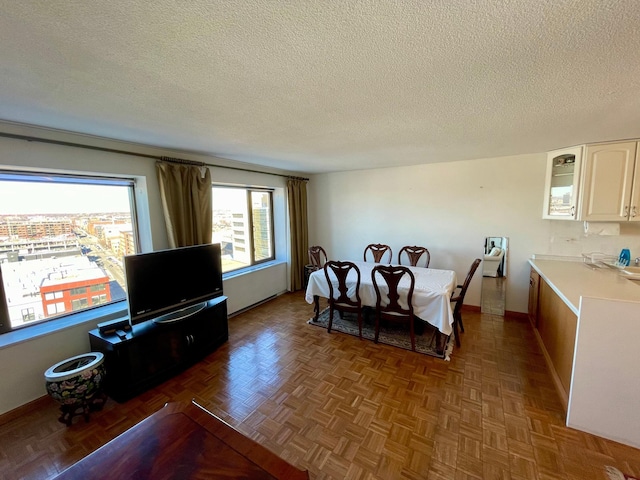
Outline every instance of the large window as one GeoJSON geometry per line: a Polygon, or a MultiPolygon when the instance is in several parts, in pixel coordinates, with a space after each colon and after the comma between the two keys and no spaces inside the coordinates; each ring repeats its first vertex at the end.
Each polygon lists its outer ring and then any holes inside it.
{"type": "Polygon", "coordinates": [[[243,268],[274,259],[273,214],[273,198],[272,191],[263,189],[241,188],[214,186],[212,194],[213,222],[213,243],[221,243],[223,273],[243,268]]]}
{"type": "Polygon", "coordinates": [[[139,243],[135,221],[134,180],[94,177],[25,173],[0,171],[0,333],[39,322],[56,319],[77,311],[126,299],[122,256],[136,253],[139,243]]]}

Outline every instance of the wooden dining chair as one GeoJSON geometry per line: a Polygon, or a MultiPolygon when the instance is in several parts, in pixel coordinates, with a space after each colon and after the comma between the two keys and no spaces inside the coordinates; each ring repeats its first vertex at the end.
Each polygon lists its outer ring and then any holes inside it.
{"type": "Polygon", "coordinates": [[[462,319],[461,311],[465,295],[472,278],[482,259],[479,258],[474,260],[462,285],[457,285],[452,294],[450,301],[455,303],[453,314],[454,321],[453,322],[453,329],[455,337],[456,346],[460,348],[460,340],[458,328],[464,333],[464,327],[462,319]],[[455,292],[459,289],[459,292],[455,292]]]}
{"type": "Polygon", "coordinates": [[[424,254],[425,262],[424,268],[428,268],[430,261],[430,254],[427,248],[418,246],[405,246],[401,248],[398,257],[398,263],[402,265],[403,252],[409,261],[409,265],[414,266],[418,266],[418,263],[424,254]]]}
{"type": "Polygon", "coordinates": [[[326,252],[320,245],[316,245],[308,248],[309,260],[311,266],[313,271],[318,270],[323,268],[328,259],[326,252]]]}
{"type": "Polygon", "coordinates": [[[386,266],[380,265],[373,268],[371,276],[376,294],[376,308],[375,332],[374,343],[378,342],[381,320],[397,322],[408,322],[409,326],[412,351],[415,351],[414,315],[412,302],[415,283],[415,278],[411,270],[404,266],[386,266]],[[405,275],[409,277],[409,288],[406,297],[407,308],[403,308],[399,303],[400,295],[398,291],[398,286],[400,282],[405,275]],[[380,287],[383,284],[378,282],[383,282],[386,284],[388,293],[386,294],[388,301],[387,305],[382,305],[383,296],[380,287]]]}
{"type": "Polygon", "coordinates": [[[360,288],[361,275],[357,265],[352,262],[346,261],[327,261],[323,267],[329,290],[329,296],[328,300],[330,311],[327,331],[331,332],[334,311],[356,313],[358,322],[359,332],[360,339],[362,336],[362,327],[363,323],[362,308],[362,304],[359,292],[360,288]],[[351,271],[355,272],[356,278],[354,297],[349,297],[348,292],[347,277],[351,271]],[[334,280],[337,279],[337,292],[335,292],[334,280]]]}
{"type": "Polygon", "coordinates": [[[370,252],[372,253],[374,263],[382,263],[381,261],[384,255],[388,252],[388,262],[386,263],[391,263],[392,257],[392,250],[390,246],[382,244],[369,244],[364,251],[364,261],[367,262],[367,253],[370,252]]]}

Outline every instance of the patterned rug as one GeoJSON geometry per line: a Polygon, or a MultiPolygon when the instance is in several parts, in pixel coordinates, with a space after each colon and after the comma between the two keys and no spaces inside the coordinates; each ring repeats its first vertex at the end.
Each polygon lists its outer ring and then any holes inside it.
{"type": "MultiPolygon", "coordinates": [[[[416,327],[415,334],[416,352],[436,357],[449,361],[453,350],[454,340],[453,333],[446,341],[446,345],[443,352],[436,349],[436,328],[424,323],[422,331],[416,327]]],[[[380,329],[379,342],[384,344],[408,350],[412,350],[408,325],[396,324],[387,322],[383,322],[380,329]]],[[[332,331],[344,333],[355,336],[359,336],[357,318],[356,314],[344,313],[344,319],[340,318],[338,312],[334,312],[332,331]]],[[[374,314],[364,315],[362,339],[374,340],[375,333],[374,326],[374,314]]],[[[317,323],[311,318],[307,323],[326,329],[329,321],[329,308],[327,307],[320,313],[317,323]]],[[[441,336],[441,341],[445,336],[441,336]]]]}

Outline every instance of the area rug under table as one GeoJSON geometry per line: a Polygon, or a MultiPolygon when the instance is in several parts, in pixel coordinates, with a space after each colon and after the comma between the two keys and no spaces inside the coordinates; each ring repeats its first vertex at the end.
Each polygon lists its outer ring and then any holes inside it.
{"type": "MultiPolygon", "coordinates": [[[[430,325],[425,323],[421,332],[416,329],[415,334],[416,352],[436,357],[449,361],[453,350],[454,340],[453,334],[445,339],[445,346],[443,351],[439,351],[436,347],[436,329],[430,325]]],[[[408,325],[403,325],[384,322],[381,326],[378,342],[384,344],[404,349],[411,350],[411,343],[408,325]]],[[[342,319],[336,310],[333,317],[332,331],[344,333],[358,337],[359,333],[357,318],[357,314],[344,313],[342,319]]],[[[374,315],[365,315],[362,334],[363,339],[373,341],[375,336],[374,321],[374,315]]],[[[310,319],[307,323],[327,329],[329,319],[329,308],[327,307],[320,313],[317,321],[310,319]]],[[[441,342],[445,336],[441,335],[441,342]]]]}

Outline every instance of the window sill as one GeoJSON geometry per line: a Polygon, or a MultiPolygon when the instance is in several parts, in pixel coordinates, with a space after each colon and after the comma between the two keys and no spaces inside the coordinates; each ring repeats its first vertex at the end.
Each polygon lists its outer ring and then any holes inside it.
{"type": "Polygon", "coordinates": [[[229,279],[252,273],[253,272],[273,267],[279,265],[287,263],[281,260],[274,260],[272,261],[236,270],[229,272],[223,273],[223,281],[229,279]]]}
{"type": "Polygon", "coordinates": [[[118,318],[125,317],[128,315],[126,301],[122,301],[98,307],[66,316],[61,319],[48,321],[25,327],[0,335],[0,349],[9,347],[45,336],[84,324],[93,324],[118,318]]]}

